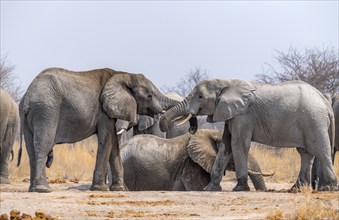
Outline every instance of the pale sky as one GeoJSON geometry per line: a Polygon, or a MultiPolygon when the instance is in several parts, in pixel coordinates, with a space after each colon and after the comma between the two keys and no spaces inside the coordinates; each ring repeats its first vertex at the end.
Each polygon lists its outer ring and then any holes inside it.
{"type": "Polygon", "coordinates": [[[87,70],[106,67],[133,73],[142,73],[158,87],[175,85],[188,72],[196,67],[206,70],[211,78],[238,78],[253,80],[256,74],[260,74],[265,62],[273,63],[274,50],[287,51],[290,46],[299,48],[333,46],[338,50],[338,9],[338,1],[173,1],[5,1],[1,0],[1,56],[7,54],[7,62],[16,66],[16,73],[23,88],[25,90],[37,74],[47,67],[60,67],[72,70],[87,70]]]}

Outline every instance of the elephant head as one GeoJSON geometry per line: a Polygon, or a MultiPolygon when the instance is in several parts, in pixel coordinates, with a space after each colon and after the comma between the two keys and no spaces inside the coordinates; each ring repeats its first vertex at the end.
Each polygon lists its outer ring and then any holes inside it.
{"type": "MultiPolygon", "coordinates": [[[[213,173],[212,172],[212,168],[218,152],[218,150],[222,141],[222,131],[218,130],[201,129],[196,132],[196,134],[191,136],[187,146],[187,150],[189,157],[209,174],[213,173]]],[[[251,180],[256,190],[265,191],[267,190],[263,176],[271,176],[275,174],[267,174],[262,172],[260,167],[256,159],[249,153],[248,168],[248,173],[251,180]]],[[[229,162],[224,172],[229,171],[235,171],[235,167],[232,154],[230,154],[229,162]]],[[[186,172],[186,175],[190,175],[189,173],[193,171],[191,169],[190,172],[186,172]]],[[[196,178],[191,177],[195,180],[196,178]]]]}
{"type": "Polygon", "coordinates": [[[107,113],[109,117],[123,120],[131,122],[133,125],[137,124],[137,114],[142,115],[147,115],[152,117],[178,103],[177,101],[170,99],[162,94],[153,83],[141,74],[115,74],[109,79],[105,85],[100,98],[103,105],[103,110],[107,113]]]}
{"type": "Polygon", "coordinates": [[[187,116],[186,119],[196,115],[208,115],[207,122],[217,122],[226,121],[236,116],[237,115],[246,113],[250,104],[255,100],[255,92],[256,88],[250,83],[246,81],[238,79],[222,80],[217,79],[213,80],[205,80],[199,83],[194,89],[189,96],[186,97],[180,104],[175,106],[165,113],[160,122],[160,128],[163,132],[167,130],[171,121],[175,120],[178,116],[187,116]]]}
{"type": "MultiPolygon", "coordinates": [[[[169,129],[167,133],[161,131],[159,127],[159,120],[162,116],[162,114],[155,115],[153,117],[146,115],[141,115],[137,114],[137,124],[133,126],[129,121],[122,120],[118,119],[116,125],[117,133],[123,141],[129,138],[133,135],[144,134],[150,134],[162,137],[172,138],[178,136],[187,132],[193,133],[197,130],[191,128],[197,128],[197,121],[196,117],[192,117],[189,121],[189,125],[187,124],[180,126],[175,126],[175,127],[171,124],[172,129],[169,129]],[[129,134],[125,134],[131,127],[134,130],[129,134]]],[[[179,102],[183,100],[181,96],[175,92],[171,92],[164,95],[172,100],[179,102]]]]}

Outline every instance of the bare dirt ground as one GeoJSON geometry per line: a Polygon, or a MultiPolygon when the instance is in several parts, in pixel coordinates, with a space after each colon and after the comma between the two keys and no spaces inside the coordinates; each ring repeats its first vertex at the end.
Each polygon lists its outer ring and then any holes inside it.
{"type": "Polygon", "coordinates": [[[332,214],[326,215],[330,218],[339,218],[339,192],[309,192],[293,193],[282,192],[279,190],[291,188],[292,183],[266,183],[271,192],[257,192],[253,190],[249,192],[230,192],[235,185],[235,181],[222,181],[223,192],[169,192],[159,191],[137,192],[93,192],[89,190],[90,182],[80,182],[76,183],[68,181],[65,183],[51,184],[53,192],[44,194],[27,192],[29,182],[15,182],[10,185],[0,185],[1,192],[0,197],[0,215],[5,213],[9,216],[10,210],[17,210],[28,215],[35,216],[35,211],[40,211],[50,215],[51,217],[59,219],[99,219],[122,218],[126,219],[133,218],[161,218],[180,219],[185,218],[197,219],[201,218],[216,219],[266,219],[264,218],[278,219],[282,217],[286,219],[290,219],[298,213],[305,213],[301,215],[307,215],[313,207],[319,208],[320,212],[315,212],[310,216],[320,214],[324,217],[323,212],[330,210],[332,214]]]}

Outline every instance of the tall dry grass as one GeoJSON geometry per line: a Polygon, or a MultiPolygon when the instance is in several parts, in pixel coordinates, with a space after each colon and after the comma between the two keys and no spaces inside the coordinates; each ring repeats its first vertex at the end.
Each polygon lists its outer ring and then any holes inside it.
{"type": "MultiPolygon", "coordinates": [[[[94,169],[97,149],[97,140],[95,136],[91,136],[83,141],[72,144],[63,144],[54,146],[54,161],[52,166],[47,171],[47,176],[51,179],[75,179],[83,181],[91,181],[94,169]]],[[[275,172],[274,176],[264,180],[271,182],[281,182],[294,183],[298,175],[300,167],[300,156],[294,148],[284,148],[279,151],[279,153],[271,149],[262,147],[257,144],[253,144],[250,151],[258,161],[264,173],[271,173],[275,172]]],[[[28,156],[24,145],[23,150],[21,165],[18,168],[16,165],[18,148],[20,143],[16,142],[14,146],[14,151],[15,157],[14,161],[10,162],[10,173],[12,181],[21,181],[24,179],[29,177],[29,165],[28,156]]],[[[337,176],[339,176],[339,155],[337,155],[335,162],[335,171],[337,176]]]]}
{"type": "MultiPolygon", "coordinates": [[[[62,179],[90,181],[92,178],[93,173],[95,164],[97,149],[97,140],[95,136],[93,136],[79,142],[72,144],[65,144],[55,145],[53,149],[54,153],[54,159],[53,163],[51,167],[47,169],[46,173],[48,178],[52,180],[57,179],[62,179]]],[[[9,168],[11,180],[16,181],[21,181],[29,177],[30,173],[28,155],[25,146],[23,146],[23,151],[21,161],[21,163],[19,167],[16,166],[17,160],[17,153],[19,149],[19,142],[17,141],[14,145],[14,160],[10,164],[9,168]]]]}

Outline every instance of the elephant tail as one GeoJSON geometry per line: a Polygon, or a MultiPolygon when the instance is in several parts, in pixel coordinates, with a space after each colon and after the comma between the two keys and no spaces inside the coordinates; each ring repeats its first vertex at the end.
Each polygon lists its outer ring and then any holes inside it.
{"type": "Polygon", "coordinates": [[[334,157],[335,151],[334,147],[335,143],[335,120],[334,115],[333,113],[329,113],[330,122],[329,131],[329,135],[331,147],[332,162],[334,165],[334,157]]]}
{"type": "Polygon", "coordinates": [[[21,108],[19,109],[20,121],[20,145],[18,153],[18,158],[17,165],[19,168],[20,162],[21,164],[22,148],[22,144],[24,124],[25,111],[21,108]]]}

